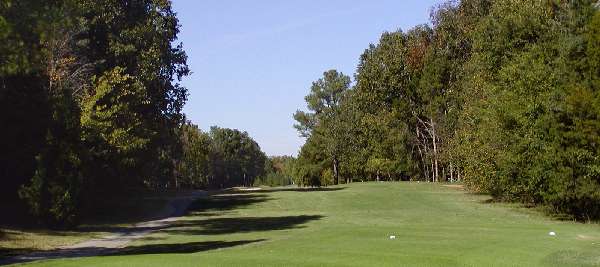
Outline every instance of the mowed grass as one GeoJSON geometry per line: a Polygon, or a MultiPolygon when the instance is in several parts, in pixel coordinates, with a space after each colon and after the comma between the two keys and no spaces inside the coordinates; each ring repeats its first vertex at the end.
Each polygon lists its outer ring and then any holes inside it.
{"type": "Polygon", "coordinates": [[[247,192],[229,192],[196,202],[191,213],[170,227],[138,241],[118,255],[38,262],[33,264],[51,266],[600,266],[600,225],[553,220],[534,211],[509,205],[488,203],[486,196],[470,194],[458,189],[435,184],[417,183],[356,183],[351,185],[308,191],[293,189],[277,189],[247,192]],[[551,231],[558,233],[554,238],[547,234],[551,231]]]}

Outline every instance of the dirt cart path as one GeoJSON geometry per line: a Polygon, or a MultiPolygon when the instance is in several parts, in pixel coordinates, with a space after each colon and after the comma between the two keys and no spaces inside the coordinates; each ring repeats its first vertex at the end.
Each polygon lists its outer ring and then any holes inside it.
{"type": "Polygon", "coordinates": [[[195,191],[188,194],[176,197],[170,200],[169,206],[170,206],[168,218],[138,223],[133,226],[123,230],[117,231],[103,237],[86,241],[73,245],[61,247],[55,250],[32,253],[18,256],[4,260],[0,260],[0,265],[27,262],[41,260],[61,258],[83,257],[96,256],[115,253],[132,241],[143,237],[150,233],[168,227],[170,223],[174,222],[184,215],[189,205],[195,200],[201,197],[207,196],[207,192],[203,191],[195,191]]]}

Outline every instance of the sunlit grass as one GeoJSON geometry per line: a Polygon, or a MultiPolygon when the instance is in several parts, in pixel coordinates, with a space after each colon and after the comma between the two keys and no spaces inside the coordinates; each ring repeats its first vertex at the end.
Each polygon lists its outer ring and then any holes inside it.
{"type": "Polygon", "coordinates": [[[75,259],[55,260],[37,263],[52,266],[315,266],[600,266],[600,227],[596,225],[554,220],[533,210],[500,203],[488,203],[488,196],[469,194],[459,189],[424,183],[357,183],[351,185],[311,191],[290,189],[224,193],[196,202],[190,214],[168,228],[150,235],[134,244],[117,255],[75,259]],[[558,233],[555,237],[547,235],[551,231],[558,233]]]}

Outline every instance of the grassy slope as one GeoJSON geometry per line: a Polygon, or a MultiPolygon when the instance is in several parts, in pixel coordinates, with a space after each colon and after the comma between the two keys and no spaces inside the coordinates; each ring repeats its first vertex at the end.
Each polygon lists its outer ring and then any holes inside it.
{"type": "Polygon", "coordinates": [[[17,255],[29,253],[42,250],[48,250],[67,245],[73,244],[97,237],[103,234],[102,232],[97,232],[63,231],[41,230],[34,230],[30,229],[26,230],[11,228],[2,228],[0,235],[0,259],[17,255]]]}
{"type": "Polygon", "coordinates": [[[197,203],[196,211],[170,228],[139,241],[119,256],[111,256],[47,261],[40,264],[52,266],[166,266],[220,266],[224,265],[243,266],[316,266],[329,265],[354,266],[600,266],[600,229],[599,225],[553,221],[529,210],[512,208],[505,205],[485,203],[485,196],[467,194],[462,191],[433,184],[399,183],[367,183],[341,187],[337,190],[306,192],[284,191],[246,193],[239,195],[222,195],[197,203]],[[548,236],[549,231],[557,232],[557,237],[548,236]],[[398,236],[394,241],[387,237],[392,234],[398,236]]]}
{"type": "Polygon", "coordinates": [[[120,198],[113,197],[105,201],[106,207],[95,212],[94,216],[86,221],[76,229],[69,231],[59,231],[55,230],[22,228],[13,226],[0,226],[0,259],[16,255],[39,251],[55,249],[61,246],[70,245],[109,234],[109,232],[126,228],[135,223],[153,219],[164,218],[164,214],[167,210],[168,199],[176,195],[176,193],[170,192],[150,192],[140,191],[135,194],[134,197],[120,198]]]}

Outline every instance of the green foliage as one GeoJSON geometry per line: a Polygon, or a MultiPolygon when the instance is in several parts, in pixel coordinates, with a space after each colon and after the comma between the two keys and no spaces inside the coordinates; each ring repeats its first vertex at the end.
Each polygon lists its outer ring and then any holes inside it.
{"type": "Polygon", "coordinates": [[[466,183],[474,189],[489,192],[498,198],[547,205],[555,211],[586,219],[600,216],[597,206],[600,201],[597,194],[600,184],[596,173],[598,149],[595,145],[597,138],[597,97],[590,78],[584,70],[590,68],[586,66],[586,47],[590,47],[590,40],[585,40],[592,18],[590,11],[594,9],[592,2],[560,4],[540,2],[516,6],[500,0],[492,5],[488,16],[481,21],[473,35],[474,53],[469,63],[466,82],[471,85],[469,94],[484,97],[468,99],[462,119],[465,123],[460,136],[464,140],[457,149],[464,152],[464,168],[467,178],[466,183]]]}
{"type": "Polygon", "coordinates": [[[309,112],[298,111],[294,114],[294,118],[298,123],[293,126],[299,131],[300,135],[314,141],[315,150],[321,150],[323,155],[316,156],[309,149],[299,155],[301,159],[295,164],[307,164],[312,165],[307,167],[298,166],[297,179],[299,185],[307,185],[316,186],[339,183],[340,162],[344,143],[344,126],[345,122],[342,113],[341,106],[350,87],[351,78],[334,70],[330,70],[323,73],[323,78],[319,79],[312,84],[310,94],[305,97],[309,112]],[[331,163],[331,171],[333,178],[322,181],[316,184],[317,177],[321,176],[317,172],[321,173],[326,172],[325,161],[331,163]],[[323,166],[319,170],[319,166],[323,166]]]}
{"type": "Polygon", "coordinates": [[[464,0],[445,3],[433,10],[431,25],[420,25],[408,31],[384,33],[378,43],[368,47],[360,58],[354,87],[345,92],[331,114],[323,106],[325,81],[336,84],[326,77],[316,82],[306,98],[310,113],[298,112],[294,117],[299,123],[296,127],[302,136],[308,137],[294,166],[296,182],[301,185],[327,185],[331,179],[332,161],[338,160],[345,180],[390,180],[405,179],[431,181],[463,181],[471,190],[489,193],[497,199],[547,206],[552,211],[581,219],[600,218],[599,132],[600,18],[597,1],[576,1],[464,0]]]}
{"type": "Polygon", "coordinates": [[[5,125],[0,142],[0,175],[6,178],[0,190],[2,209],[12,215],[28,209],[37,220],[52,226],[68,226],[77,223],[84,205],[91,205],[112,194],[124,194],[133,187],[164,188],[222,187],[257,184],[286,185],[290,177],[299,186],[321,186],[356,180],[382,180],[463,181],[472,190],[490,193],[498,199],[548,206],[553,211],[584,220],[600,216],[600,11],[596,0],[571,1],[473,0],[451,1],[433,9],[431,25],[421,25],[407,31],[386,32],[360,56],[353,87],[350,77],[331,69],[313,83],[306,98],[308,111],[298,111],[294,116],[298,132],[307,139],[297,158],[267,158],[255,141],[242,131],[214,127],[207,134],[185,121],[182,111],[188,91],[178,83],[189,73],[186,54],[176,42],[180,26],[169,1],[64,0],[44,1],[0,1],[0,125],[5,125]]]}
{"type": "Polygon", "coordinates": [[[256,179],[253,185],[279,186],[285,186],[293,184],[293,178],[292,165],[295,159],[289,156],[273,156],[275,157],[270,157],[265,160],[264,174],[256,179]]]}
{"type": "Polygon", "coordinates": [[[123,185],[135,185],[141,183],[147,168],[144,155],[149,153],[149,143],[156,133],[144,127],[142,114],[149,106],[150,102],[141,83],[129,75],[125,74],[122,68],[118,67],[98,78],[95,84],[95,94],[85,99],[81,121],[84,128],[84,142],[95,147],[91,158],[100,166],[104,166],[108,169],[94,168],[95,175],[100,175],[96,181],[102,188],[110,188],[117,182],[123,185]]]}
{"type": "Polygon", "coordinates": [[[177,187],[194,188],[201,188],[209,186],[211,160],[212,146],[212,141],[207,133],[202,132],[197,126],[187,122],[181,129],[181,141],[183,153],[181,158],[177,165],[177,187]]]}
{"type": "Polygon", "coordinates": [[[169,1],[160,0],[142,1],[95,1],[81,0],[35,1],[0,1],[0,114],[1,125],[11,125],[2,135],[0,174],[8,179],[2,189],[2,211],[17,215],[27,205],[35,218],[49,225],[66,226],[76,223],[84,205],[90,206],[111,194],[125,193],[132,187],[164,188],[175,185],[174,162],[181,156],[178,131],[183,122],[182,108],[187,98],[187,90],[178,84],[181,78],[189,73],[182,45],[174,45],[178,32],[178,22],[169,1]]]}
{"type": "Polygon", "coordinates": [[[49,122],[45,139],[45,145],[36,158],[37,167],[30,183],[22,186],[19,192],[20,197],[28,203],[31,213],[46,225],[54,227],[67,227],[75,225],[79,220],[81,192],[83,187],[83,180],[81,167],[86,155],[80,140],[81,128],[79,121],[79,108],[72,96],[72,92],[69,87],[63,87],[67,84],[58,84],[51,96],[50,101],[52,113],[49,122]]]}
{"type": "Polygon", "coordinates": [[[264,174],[264,168],[267,157],[261,150],[258,144],[249,136],[247,132],[240,132],[239,130],[216,127],[212,126],[209,135],[212,139],[213,149],[213,158],[211,183],[216,187],[222,188],[234,186],[249,186],[253,185],[256,178],[264,174]]]}
{"type": "Polygon", "coordinates": [[[254,183],[254,185],[258,185],[258,186],[262,185],[274,187],[281,186],[287,186],[292,184],[292,181],[289,176],[284,175],[280,173],[274,172],[270,172],[258,178],[254,183]]]}
{"type": "MultiPolygon", "coordinates": [[[[174,46],[178,31],[178,21],[171,7],[170,1],[157,0],[147,1],[130,1],[122,2],[110,0],[100,1],[86,1],[76,2],[84,15],[81,24],[82,37],[78,44],[78,49],[93,65],[93,73],[97,78],[94,85],[88,95],[94,97],[97,86],[105,86],[99,90],[106,90],[114,84],[100,83],[103,77],[114,75],[123,76],[121,83],[113,85],[127,87],[127,92],[120,93],[117,87],[115,93],[120,95],[106,95],[114,101],[121,101],[120,107],[112,107],[109,103],[108,109],[127,111],[123,116],[133,116],[122,121],[116,120],[117,128],[89,130],[98,132],[111,131],[109,135],[103,133],[103,139],[110,139],[110,146],[125,140],[124,138],[133,137],[131,144],[122,143],[116,147],[119,156],[105,153],[106,149],[103,143],[87,143],[93,150],[107,156],[95,171],[92,167],[90,173],[109,177],[109,181],[132,177],[126,184],[133,185],[143,185],[155,188],[175,187],[174,175],[175,167],[173,163],[180,155],[177,132],[184,121],[181,111],[187,97],[187,90],[178,84],[179,80],[190,72],[186,64],[186,56],[180,45],[174,46]],[[114,160],[121,165],[116,173],[111,166],[114,160]]],[[[93,128],[106,126],[106,119],[101,125],[89,124],[93,128]]]]}
{"type": "Polygon", "coordinates": [[[188,122],[181,128],[180,141],[182,148],[182,155],[176,164],[176,187],[181,188],[223,188],[237,186],[250,186],[257,183],[257,179],[273,172],[271,162],[260,149],[259,145],[245,132],[234,129],[211,127],[210,133],[204,133],[195,125],[188,122]]]}
{"type": "Polygon", "coordinates": [[[586,73],[591,81],[593,89],[597,91],[600,87],[600,12],[596,11],[590,21],[588,25],[586,36],[585,36],[587,44],[586,49],[586,54],[587,66],[586,73]]]}
{"type": "Polygon", "coordinates": [[[329,185],[333,184],[333,179],[330,177],[324,177],[323,174],[328,170],[330,170],[331,160],[323,149],[324,143],[323,145],[324,140],[321,135],[311,135],[302,147],[297,159],[293,161],[292,168],[292,176],[296,185],[301,186],[306,186],[317,187],[329,185]]]}

